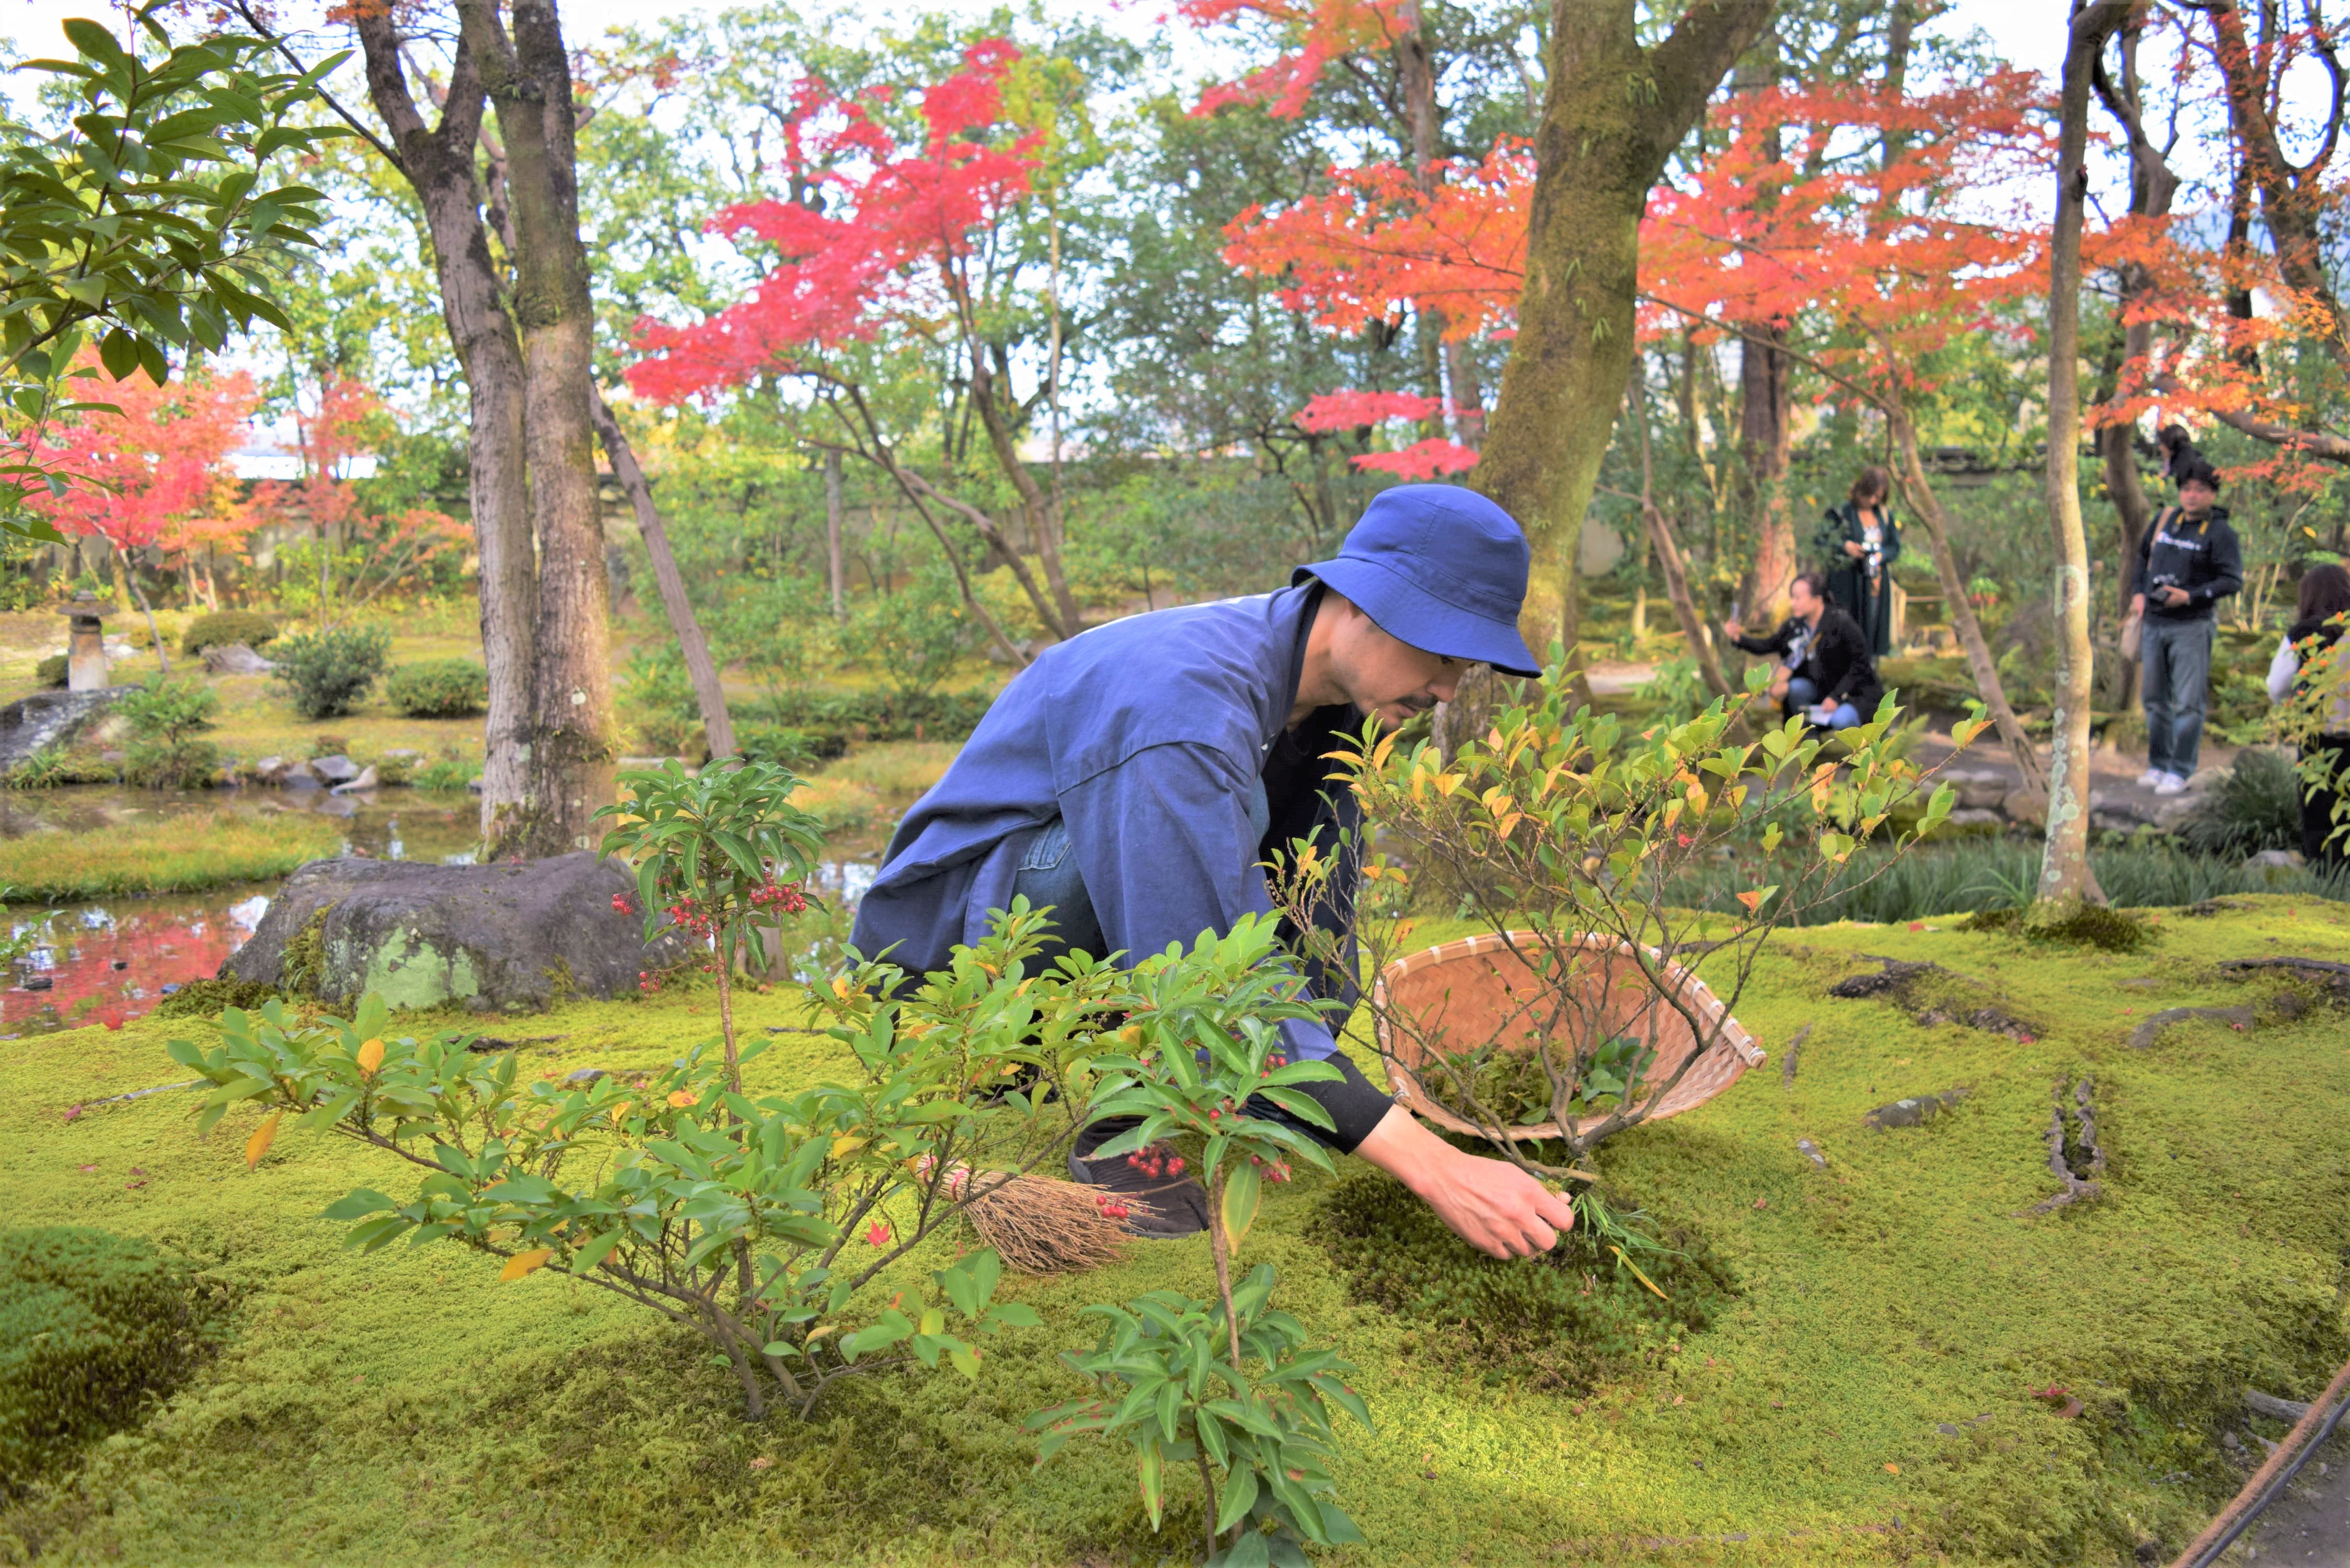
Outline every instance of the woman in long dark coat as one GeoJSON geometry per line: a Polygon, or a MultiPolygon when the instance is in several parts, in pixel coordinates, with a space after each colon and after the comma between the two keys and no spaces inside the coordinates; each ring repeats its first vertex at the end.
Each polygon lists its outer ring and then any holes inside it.
{"type": "Polygon", "coordinates": [[[1860,627],[1873,657],[1883,658],[1891,652],[1889,567],[1900,554],[1899,531],[1888,506],[1889,476],[1884,468],[1874,464],[1864,467],[1852,484],[1847,500],[1828,510],[1814,543],[1823,558],[1829,599],[1846,611],[1860,627]]]}

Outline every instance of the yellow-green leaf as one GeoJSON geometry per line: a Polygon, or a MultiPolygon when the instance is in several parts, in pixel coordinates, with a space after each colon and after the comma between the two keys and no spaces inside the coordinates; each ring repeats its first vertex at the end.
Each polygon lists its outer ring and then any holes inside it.
{"type": "Polygon", "coordinates": [[[245,1149],[245,1157],[249,1171],[256,1168],[272,1145],[283,1114],[282,1111],[272,1113],[249,1138],[245,1149]]]}
{"type": "Polygon", "coordinates": [[[538,1248],[518,1253],[510,1258],[501,1270],[499,1276],[500,1282],[509,1282],[522,1278],[546,1264],[554,1253],[551,1248],[538,1248]]]}
{"type": "Polygon", "coordinates": [[[1226,1173],[1222,1209],[1222,1218],[1229,1246],[1236,1251],[1253,1221],[1261,1196],[1261,1175],[1258,1166],[1242,1159],[1226,1173]]]}

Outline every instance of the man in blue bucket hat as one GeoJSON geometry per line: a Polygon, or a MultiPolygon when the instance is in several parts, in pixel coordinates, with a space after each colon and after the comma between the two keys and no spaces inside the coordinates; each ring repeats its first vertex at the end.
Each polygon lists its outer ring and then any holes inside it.
{"type": "MultiPolygon", "coordinates": [[[[919,973],[943,967],[954,944],[977,941],[1016,895],[1052,908],[1057,942],[1093,954],[1149,955],[1272,908],[1261,864],[1301,836],[1359,838],[1359,806],[1322,759],[1370,715],[1395,726],[1450,698],[1472,663],[1530,678],[1539,671],[1517,628],[1531,559],[1523,532],[1499,505],[1462,487],[1416,483],[1386,490],[1370,504],[1335,558],[1298,567],[1284,591],[1149,613],[1106,624],[1049,649],[1004,689],[947,773],[899,825],[854,925],[855,946],[919,973]]],[[[1285,1024],[1294,1057],[1331,1060],[1344,1079],[1303,1086],[1330,1115],[1336,1132],[1309,1129],[1330,1147],[1360,1155],[1401,1179],[1471,1244],[1499,1257],[1546,1251],[1574,1220],[1570,1204],[1509,1163],[1469,1155],[1439,1138],[1367,1080],[1318,1023],[1285,1024]]],[[[1179,1211],[1156,1228],[1196,1231],[1206,1221],[1196,1188],[1149,1189],[1123,1163],[1085,1158],[1117,1130],[1097,1123],[1080,1140],[1071,1172],[1179,1211]]],[[[1356,877],[1349,862],[1322,920],[1342,935],[1351,923],[1356,877]]],[[[1314,968],[1306,977],[1317,995],[1352,1001],[1356,976],[1314,968]]]]}

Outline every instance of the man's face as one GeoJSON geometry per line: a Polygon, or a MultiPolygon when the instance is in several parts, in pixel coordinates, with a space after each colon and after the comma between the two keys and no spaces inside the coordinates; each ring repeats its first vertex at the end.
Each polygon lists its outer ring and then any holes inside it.
{"type": "Polygon", "coordinates": [[[1816,621],[1823,602],[1807,583],[1798,580],[1790,588],[1790,607],[1795,617],[1807,622],[1816,621]]]}
{"type": "Polygon", "coordinates": [[[2199,480],[2190,480],[2181,484],[2179,493],[2182,508],[2188,514],[2199,516],[2208,513],[2216,501],[2217,492],[2210,485],[2199,480]]]}
{"type": "Polygon", "coordinates": [[[1330,607],[1340,617],[1331,644],[1331,673],[1355,706],[1390,725],[1399,725],[1454,696],[1465,662],[1416,649],[1388,634],[1352,603],[1336,598],[1330,607]]]}

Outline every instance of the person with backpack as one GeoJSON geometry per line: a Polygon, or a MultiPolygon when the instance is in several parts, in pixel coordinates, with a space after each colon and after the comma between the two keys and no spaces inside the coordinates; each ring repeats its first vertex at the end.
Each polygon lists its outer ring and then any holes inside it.
{"type": "Polygon", "coordinates": [[[1826,597],[1858,624],[1872,658],[1886,658],[1891,651],[1890,567],[1901,553],[1899,531],[1887,504],[1889,475],[1884,467],[1873,464],[1864,467],[1852,483],[1847,499],[1828,510],[1815,539],[1815,548],[1825,560],[1826,597]]]}
{"type": "Polygon", "coordinates": [[[2298,701],[2308,708],[2298,753],[2306,771],[2313,762],[2322,767],[2324,782],[2314,782],[2304,770],[2301,784],[2301,835],[2303,854],[2309,865],[2338,867],[2350,860],[2350,844],[2334,837],[2335,815],[2345,769],[2350,767],[2350,686],[2334,653],[2350,616],[2350,570],[2327,563],[2311,568],[2300,581],[2295,620],[2287,630],[2270,667],[2266,684],[2272,704],[2298,701]]]}
{"type": "Polygon", "coordinates": [[[2196,769],[2205,716],[2217,601],[2241,589],[2241,547],[2225,508],[2216,505],[2220,482],[2210,465],[2197,456],[2178,469],[2179,504],[2164,510],[2147,531],[2133,567],[2131,617],[2140,619],[2144,709],[2147,731],[2149,766],[2137,781],[2161,796],[2181,794],[2196,769]]]}

